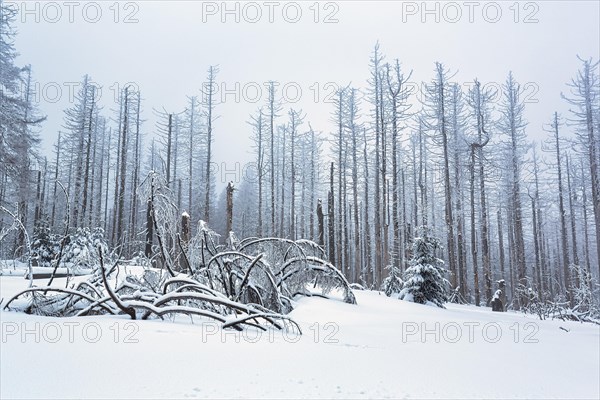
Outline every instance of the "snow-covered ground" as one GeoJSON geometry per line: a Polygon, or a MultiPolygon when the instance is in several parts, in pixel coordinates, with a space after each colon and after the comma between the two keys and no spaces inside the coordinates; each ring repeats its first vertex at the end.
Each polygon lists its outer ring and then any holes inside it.
{"type": "MultiPolygon", "coordinates": [[[[540,321],[534,317],[515,313],[494,313],[485,308],[451,305],[445,310],[392,299],[376,292],[356,291],[358,306],[317,298],[302,298],[291,315],[303,329],[303,336],[276,331],[262,332],[247,330],[242,333],[220,330],[216,325],[198,318],[191,324],[189,319],[179,318],[175,321],[132,321],[125,317],[48,318],[0,311],[2,334],[0,346],[0,398],[346,398],[600,398],[600,326],[560,321],[540,321]]],[[[6,274],[0,277],[0,297],[5,300],[29,282],[21,277],[6,274]]]]}

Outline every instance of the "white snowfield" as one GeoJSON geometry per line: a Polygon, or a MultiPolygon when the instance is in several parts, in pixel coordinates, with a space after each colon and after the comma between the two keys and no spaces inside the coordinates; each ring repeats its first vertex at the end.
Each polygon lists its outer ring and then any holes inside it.
{"type": "MultiPolygon", "coordinates": [[[[170,320],[132,321],[125,317],[49,318],[0,311],[2,335],[0,351],[0,398],[61,398],[350,398],[577,398],[600,399],[600,327],[596,325],[557,321],[545,321],[515,313],[493,313],[490,309],[448,304],[446,310],[397,300],[376,292],[355,290],[358,305],[317,298],[300,298],[291,316],[301,325],[303,336],[277,331],[260,332],[251,328],[243,332],[223,331],[215,324],[199,318],[170,320]]],[[[28,284],[23,277],[0,276],[0,298],[6,299],[28,284]]]]}

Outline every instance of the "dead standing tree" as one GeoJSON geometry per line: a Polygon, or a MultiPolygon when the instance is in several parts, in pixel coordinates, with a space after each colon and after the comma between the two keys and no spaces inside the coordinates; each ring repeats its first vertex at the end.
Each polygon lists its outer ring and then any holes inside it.
{"type": "Polygon", "coordinates": [[[234,187],[232,183],[233,182],[229,182],[226,189],[226,208],[227,206],[226,214],[226,234],[229,235],[232,230],[233,214],[233,199],[234,187]]]}

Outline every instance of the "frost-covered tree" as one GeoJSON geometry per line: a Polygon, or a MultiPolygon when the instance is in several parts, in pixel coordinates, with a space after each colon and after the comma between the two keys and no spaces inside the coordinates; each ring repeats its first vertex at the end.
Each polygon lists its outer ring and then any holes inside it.
{"type": "Polygon", "coordinates": [[[32,252],[31,256],[37,260],[37,265],[41,267],[51,267],[53,260],[58,253],[58,242],[55,237],[51,233],[49,223],[47,218],[41,218],[37,223],[34,228],[31,247],[32,252]]]}
{"type": "Polygon", "coordinates": [[[2,176],[13,177],[17,175],[18,170],[15,166],[18,160],[19,138],[19,133],[22,129],[20,117],[23,113],[25,106],[20,94],[23,82],[20,68],[13,64],[17,55],[14,46],[14,30],[11,26],[17,12],[13,7],[0,2],[0,157],[2,161],[0,165],[2,176]]]}
{"type": "Polygon", "coordinates": [[[93,136],[97,123],[97,92],[89,76],[85,74],[78,92],[75,96],[73,106],[65,110],[64,125],[66,132],[64,143],[70,161],[67,166],[68,170],[68,187],[70,200],[71,220],[71,225],[76,228],[83,225],[86,218],[84,206],[87,202],[90,165],[90,151],[92,146],[93,136]]]}
{"type": "Polygon", "coordinates": [[[100,248],[105,256],[109,251],[104,238],[104,231],[100,228],[95,228],[92,232],[87,228],[79,228],[74,234],[70,235],[68,243],[65,247],[63,259],[64,265],[71,269],[76,273],[83,269],[94,269],[100,265],[100,261],[97,249],[100,248]]]}
{"type": "Polygon", "coordinates": [[[506,154],[507,168],[509,173],[511,218],[511,224],[513,228],[514,242],[514,266],[519,282],[526,286],[527,271],[524,232],[524,221],[521,197],[521,179],[524,154],[528,147],[525,141],[526,136],[525,132],[526,122],[523,117],[524,109],[524,103],[522,98],[523,90],[510,72],[507,79],[503,86],[504,96],[502,104],[501,117],[499,123],[499,129],[507,135],[509,140],[507,144],[506,154]]]}
{"type": "Polygon", "coordinates": [[[397,267],[393,265],[390,265],[385,268],[389,270],[389,274],[384,280],[382,284],[382,289],[388,298],[393,295],[401,293],[403,286],[403,282],[401,278],[401,270],[397,267]]]}
{"type": "MultiPolygon", "coordinates": [[[[31,218],[28,218],[29,210],[33,209],[34,194],[36,159],[38,165],[41,160],[37,154],[37,150],[40,140],[35,129],[45,118],[40,116],[33,100],[34,96],[34,86],[30,65],[22,68],[14,64],[18,54],[14,46],[15,31],[12,25],[18,12],[17,8],[13,5],[0,1],[0,204],[17,202],[18,206],[18,216],[20,223],[28,229],[32,227],[31,218]]],[[[24,248],[25,233],[21,229],[18,233],[13,251],[19,248],[24,248]]],[[[4,223],[0,219],[0,226],[4,223]]]]}
{"type": "Polygon", "coordinates": [[[598,273],[600,274],[600,176],[598,169],[599,162],[600,142],[598,131],[600,111],[599,101],[600,95],[600,77],[598,70],[600,63],[591,59],[586,60],[579,58],[583,65],[569,84],[570,94],[561,96],[571,105],[572,122],[577,126],[576,133],[580,143],[582,154],[586,155],[589,172],[589,178],[591,185],[592,200],[596,238],[596,246],[598,261],[598,273]]]}
{"type": "Polygon", "coordinates": [[[592,276],[591,271],[587,270],[584,267],[574,264],[569,265],[570,273],[573,278],[572,280],[571,291],[574,305],[571,310],[580,317],[589,317],[595,319],[600,318],[600,303],[598,295],[598,286],[597,282],[592,276]]]}
{"type": "Polygon", "coordinates": [[[399,296],[400,299],[414,302],[422,304],[433,304],[445,309],[444,303],[448,301],[448,289],[449,281],[443,276],[447,272],[444,266],[444,261],[436,257],[435,252],[441,247],[438,239],[430,235],[428,228],[421,228],[422,232],[421,236],[415,238],[413,244],[413,255],[410,261],[410,266],[406,271],[404,277],[405,282],[399,296]]]}
{"type": "Polygon", "coordinates": [[[450,102],[452,98],[451,92],[452,86],[450,81],[453,76],[443,64],[436,62],[435,67],[435,76],[431,83],[425,86],[424,114],[426,118],[424,120],[426,127],[435,134],[435,141],[438,142],[442,149],[443,158],[442,162],[443,168],[444,195],[443,197],[445,201],[444,213],[447,236],[447,247],[448,263],[451,275],[453,289],[457,287],[457,263],[455,239],[455,222],[453,204],[453,200],[454,196],[451,181],[449,136],[450,130],[450,111],[452,108],[450,102]]]}
{"type": "Polygon", "coordinates": [[[207,133],[206,140],[206,164],[205,193],[204,216],[204,220],[208,223],[210,220],[213,183],[214,177],[211,173],[211,164],[213,161],[211,153],[213,138],[213,125],[216,118],[214,111],[215,106],[217,101],[215,100],[217,87],[216,82],[216,76],[219,70],[216,66],[210,66],[208,72],[208,78],[202,89],[203,97],[203,106],[206,119],[206,129],[207,133]]]}

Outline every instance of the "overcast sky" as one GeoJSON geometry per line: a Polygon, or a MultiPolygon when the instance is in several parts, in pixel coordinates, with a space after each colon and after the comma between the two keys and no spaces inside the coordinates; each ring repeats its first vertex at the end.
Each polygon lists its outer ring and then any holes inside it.
{"type": "Polygon", "coordinates": [[[198,95],[209,65],[219,64],[218,86],[231,91],[217,107],[218,120],[215,126],[216,161],[230,163],[249,160],[248,116],[266,101],[265,81],[274,80],[287,89],[286,98],[296,103],[289,105],[303,110],[314,128],[327,133],[334,129],[328,119],[333,106],[327,102],[335,84],[365,87],[369,72],[368,60],[377,40],[387,60],[399,58],[405,70],[414,70],[412,81],[431,80],[435,61],[443,62],[456,73],[455,81],[466,84],[476,77],[483,82],[502,83],[511,69],[525,89],[528,132],[539,137],[544,123],[548,122],[554,110],[565,113],[567,109],[559,94],[581,65],[575,56],[600,58],[599,1],[477,2],[431,2],[425,3],[392,1],[282,2],[227,2],[204,2],[198,1],[60,2],[27,2],[27,12],[21,2],[16,3],[20,9],[16,43],[20,64],[31,64],[41,92],[40,108],[48,117],[41,133],[45,150],[50,149],[63,122],[63,110],[69,106],[69,86],[87,73],[103,87],[102,102],[106,115],[115,105],[112,99],[118,86],[132,81],[141,88],[146,120],[144,129],[149,135],[156,130],[151,108],[179,112],[185,107],[186,95],[198,95]]]}

